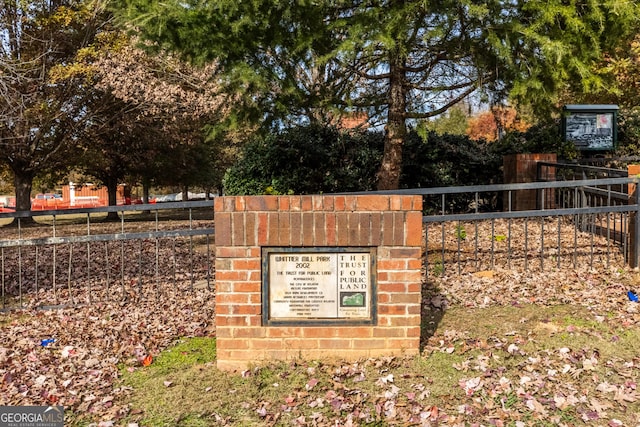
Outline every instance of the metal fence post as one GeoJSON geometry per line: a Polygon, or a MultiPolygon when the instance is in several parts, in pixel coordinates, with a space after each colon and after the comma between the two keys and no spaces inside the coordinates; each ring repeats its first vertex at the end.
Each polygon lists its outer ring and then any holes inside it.
{"type": "MultiPolygon", "coordinates": [[[[638,261],[640,249],[640,217],[639,213],[640,205],[640,192],[638,186],[638,182],[628,182],[627,189],[629,199],[629,203],[634,203],[635,205],[634,209],[629,212],[628,230],[629,240],[629,256],[628,263],[630,267],[635,268],[639,266],[638,261]]],[[[631,164],[627,166],[627,175],[629,178],[638,177],[640,172],[640,165],[631,164]]]]}
{"type": "Polygon", "coordinates": [[[630,262],[630,266],[634,268],[639,267],[640,245],[640,193],[637,182],[634,186],[635,198],[635,210],[633,213],[634,217],[634,232],[632,238],[634,239],[633,244],[634,251],[633,254],[633,258],[630,262]]]}

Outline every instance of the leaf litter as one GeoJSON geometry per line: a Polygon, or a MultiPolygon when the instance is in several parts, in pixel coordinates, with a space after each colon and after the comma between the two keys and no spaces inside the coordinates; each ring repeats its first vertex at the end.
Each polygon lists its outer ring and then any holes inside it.
{"type": "Polygon", "coordinates": [[[170,346],[177,338],[185,336],[201,336],[211,333],[210,324],[214,316],[214,305],[211,293],[200,289],[189,293],[177,293],[158,300],[152,297],[125,304],[117,302],[99,303],[55,310],[26,309],[2,315],[2,342],[0,346],[0,405],[60,405],[77,414],[93,414],[100,418],[119,420],[129,412],[123,403],[129,390],[118,385],[119,367],[125,366],[132,370],[141,369],[152,364],[153,356],[170,346]],[[55,342],[46,346],[40,346],[41,339],[55,338],[55,342]]]}
{"type": "MultiPolygon", "coordinates": [[[[295,390],[270,401],[253,395],[240,397],[242,409],[252,408],[254,420],[246,425],[338,426],[383,425],[454,426],[479,425],[507,426],[552,425],[640,426],[637,383],[640,378],[640,355],[637,331],[640,315],[638,303],[628,300],[627,291],[640,283],[637,271],[618,265],[595,269],[586,262],[571,268],[528,269],[495,267],[478,276],[474,271],[430,277],[423,285],[423,319],[440,318],[431,332],[423,335],[422,354],[419,358],[381,357],[345,362],[289,361],[289,370],[300,370],[305,379],[295,390]],[[589,317],[568,311],[557,319],[544,310],[554,307],[580,307],[589,317]],[[501,330],[503,318],[485,319],[486,313],[503,313],[504,308],[522,313],[515,316],[509,311],[509,330],[501,330]],[[469,320],[494,326],[496,330],[475,328],[469,320]],[[449,388],[437,384],[449,375],[449,388]],[[616,344],[627,345],[616,352],[616,344]]],[[[35,306],[1,314],[2,341],[0,345],[0,405],[61,405],[78,419],[94,420],[99,425],[143,425],[144,413],[128,404],[133,390],[119,381],[121,369],[136,371],[152,365],[154,358],[183,336],[215,336],[213,293],[202,288],[187,292],[164,288],[163,295],[145,287],[145,298],[135,298],[142,288],[132,283],[129,302],[113,301],[52,310],[38,310],[35,306]]],[[[232,416],[213,409],[207,419],[213,425],[245,425],[232,416]]],[[[237,376],[243,381],[255,381],[268,366],[249,369],[237,376]]],[[[167,391],[177,388],[171,378],[162,382],[167,391]]],[[[206,393],[220,392],[208,387],[206,393]]]]}

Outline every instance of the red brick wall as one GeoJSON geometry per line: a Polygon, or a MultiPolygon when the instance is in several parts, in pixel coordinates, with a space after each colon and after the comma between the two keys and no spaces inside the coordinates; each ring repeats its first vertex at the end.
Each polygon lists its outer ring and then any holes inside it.
{"type": "Polygon", "coordinates": [[[249,364],[271,359],[312,358],[336,357],[349,359],[390,354],[417,354],[419,350],[421,281],[422,199],[418,196],[377,195],[249,196],[221,197],[215,200],[217,365],[220,369],[229,370],[245,369],[249,364]],[[306,326],[262,326],[261,250],[263,246],[325,247],[348,246],[377,247],[377,325],[306,326]]]}
{"type": "MultiPolygon", "coordinates": [[[[503,157],[503,165],[504,183],[525,183],[536,182],[537,166],[537,162],[550,162],[555,163],[558,155],[554,154],[518,154],[508,155],[503,157]]],[[[519,190],[511,192],[511,211],[533,210],[541,208],[538,203],[541,196],[537,190],[519,190]]],[[[555,207],[555,194],[554,189],[545,189],[545,209],[550,209],[555,207]]],[[[546,175],[544,178],[549,181],[555,180],[555,171],[553,168],[545,169],[546,175]]],[[[509,197],[508,192],[504,192],[503,197],[503,203],[505,212],[509,210],[509,197]]]]}

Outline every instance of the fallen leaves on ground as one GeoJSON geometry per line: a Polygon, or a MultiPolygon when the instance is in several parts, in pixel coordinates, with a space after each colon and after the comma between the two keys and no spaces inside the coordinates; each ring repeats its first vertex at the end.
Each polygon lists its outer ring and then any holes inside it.
{"type": "MultiPolygon", "coordinates": [[[[499,426],[559,425],[640,426],[639,392],[640,354],[605,355],[588,340],[605,340],[613,345],[640,324],[640,305],[628,299],[627,290],[639,291],[638,273],[617,262],[578,263],[569,267],[548,262],[544,269],[534,267],[541,264],[531,261],[526,271],[521,265],[506,269],[504,263],[480,270],[446,271],[428,275],[423,287],[423,322],[435,318],[431,334],[424,334],[422,358],[379,357],[352,362],[323,363],[297,361],[290,369],[300,371],[304,379],[298,389],[270,400],[240,396],[239,408],[250,409],[256,425],[331,426],[389,425],[444,426],[488,425],[499,426]],[[481,334],[468,332],[472,328],[444,329],[437,320],[460,309],[473,313],[492,307],[523,307],[532,305],[542,307],[565,305],[584,307],[591,317],[581,323],[558,324],[542,321],[530,328],[525,317],[521,330],[481,334]],[[452,379],[449,390],[442,391],[434,381],[438,374],[431,369],[444,369],[452,379]],[[542,332],[558,338],[559,345],[544,346],[539,343],[542,332]],[[419,370],[416,364],[428,367],[419,370]]],[[[46,311],[34,307],[0,314],[0,405],[63,405],[75,419],[86,418],[104,426],[143,420],[144,414],[132,413],[127,398],[131,392],[118,381],[119,369],[138,370],[153,364],[154,358],[181,336],[214,335],[214,293],[205,289],[178,291],[165,286],[160,293],[149,284],[133,284],[121,292],[130,298],[46,311]]],[[[212,413],[205,418],[212,425],[233,425],[238,422],[232,414],[212,413]]],[[[261,367],[237,374],[246,382],[260,376],[261,367]]],[[[597,239],[600,261],[604,261],[603,250],[614,250],[597,239]]],[[[168,391],[177,387],[169,378],[162,383],[168,391]]],[[[75,295],[76,301],[88,301],[81,295],[75,295]]],[[[51,299],[45,290],[41,300],[51,299]]],[[[277,380],[286,383],[287,374],[277,380]]],[[[220,390],[204,390],[213,395],[220,390]]],[[[480,239],[486,246],[491,239],[480,239]]]]}
{"type": "Polygon", "coordinates": [[[640,288],[640,274],[626,267],[612,267],[595,270],[587,266],[573,269],[551,269],[541,272],[505,270],[495,270],[490,277],[479,277],[473,273],[463,275],[449,274],[430,279],[430,283],[423,295],[424,303],[433,308],[445,308],[450,305],[478,308],[493,306],[516,306],[526,304],[538,304],[542,306],[565,304],[583,306],[589,309],[596,318],[605,318],[627,327],[640,323],[640,304],[630,301],[626,293],[629,288],[640,288]]]}
{"type": "Polygon", "coordinates": [[[161,298],[156,299],[153,292],[147,289],[146,297],[131,303],[109,302],[53,310],[29,309],[5,313],[0,316],[2,339],[0,346],[0,405],[64,405],[67,416],[117,421],[130,412],[126,403],[127,388],[118,386],[119,366],[125,366],[132,370],[143,369],[152,363],[152,355],[161,352],[181,336],[200,336],[213,333],[214,301],[212,293],[205,290],[186,292],[165,293],[161,298]],[[56,340],[46,346],[40,345],[43,338],[56,340]]]}

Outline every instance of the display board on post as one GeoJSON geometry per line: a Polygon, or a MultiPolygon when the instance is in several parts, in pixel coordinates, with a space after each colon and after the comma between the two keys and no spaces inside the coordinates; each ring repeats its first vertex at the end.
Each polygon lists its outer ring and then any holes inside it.
{"type": "Polygon", "coordinates": [[[567,105],[563,107],[562,128],[562,133],[564,141],[573,142],[577,151],[610,151],[614,150],[617,144],[617,113],[619,109],[617,105],[588,105],[567,105]]]}

